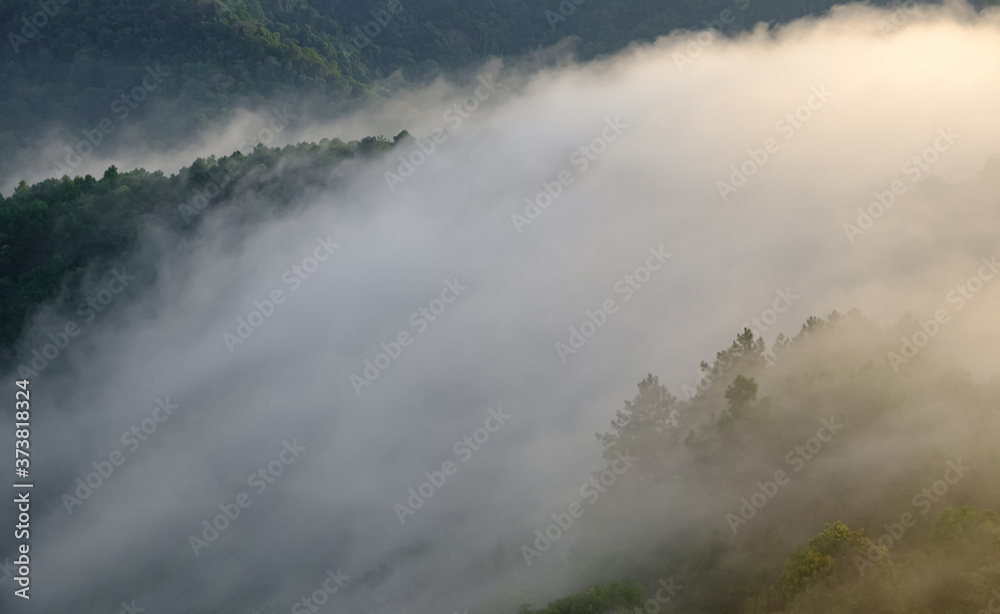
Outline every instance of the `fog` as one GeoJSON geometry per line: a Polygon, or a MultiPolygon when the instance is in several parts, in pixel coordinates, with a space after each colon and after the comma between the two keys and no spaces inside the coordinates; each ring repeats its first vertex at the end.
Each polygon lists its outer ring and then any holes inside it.
{"type": "MultiPolygon", "coordinates": [[[[956,315],[928,349],[981,380],[996,375],[1000,328],[995,316],[1000,284],[985,281],[959,312],[948,296],[997,254],[996,194],[1000,188],[1000,10],[979,14],[955,4],[900,13],[902,25],[886,33],[892,13],[859,6],[730,39],[687,31],[597,62],[579,65],[558,51],[505,66],[498,62],[329,124],[298,117],[271,144],[408,131],[415,137],[379,159],[349,162],[331,172],[330,186],[295,194],[293,213],[262,225],[236,225],[223,202],[206,209],[195,234],[179,239],[154,225],[136,261],[157,263],[155,281],[127,286],[64,353],[31,380],[34,414],[33,570],[37,602],[27,609],[4,592],[5,610],[116,612],[123,600],[158,612],[248,611],[267,601],[282,612],[323,585],[328,568],[358,578],[384,562],[394,566],[379,591],[334,595],[328,611],[349,606],[407,612],[474,610],[499,592],[524,589],[534,601],[560,596],[575,586],[567,570],[572,534],[534,565],[496,552],[529,543],[551,513],[564,509],[603,461],[594,433],[602,431],[648,372],[676,393],[696,381],[697,369],[784,294],[790,307],[761,332],[767,341],[798,332],[807,317],[855,308],[886,327],[907,313],[925,320],[944,307],[956,315]],[[63,497],[117,449],[125,461],[69,513],[63,497]],[[458,469],[420,508],[400,520],[396,507],[448,460],[458,469]],[[251,501],[215,540],[198,549],[190,540],[243,491],[251,501]],[[134,451],[121,436],[168,399],[176,407],[134,451]],[[491,409],[511,416],[466,460],[455,444],[487,423],[491,409]],[[260,493],[246,480],[294,443],[303,448],[260,493]],[[615,305],[579,348],[570,337],[610,299],[615,305]],[[369,382],[365,364],[384,352],[398,354],[369,382]],[[526,210],[549,187],[549,205],[526,210]],[[265,310],[258,327],[239,321],[265,310]]],[[[174,152],[87,158],[95,173],[108,164],[175,170],[201,155],[229,153],[270,119],[249,115],[174,152]]],[[[883,440],[858,435],[850,458],[890,453],[883,440]]],[[[707,509],[722,518],[729,503],[694,497],[687,512],[707,509]]],[[[907,442],[942,435],[937,426],[907,431],[907,442]]],[[[42,327],[57,326],[62,315],[47,313],[42,327]]]]}

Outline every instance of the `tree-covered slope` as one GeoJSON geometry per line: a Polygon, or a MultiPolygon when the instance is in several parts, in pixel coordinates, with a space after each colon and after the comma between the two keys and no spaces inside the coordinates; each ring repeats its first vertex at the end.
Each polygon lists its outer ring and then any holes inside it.
{"type": "Polygon", "coordinates": [[[137,247],[142,229],[151,224],[165,226],[182,233],[195,226],[206,207],[233,206],[242,217],[257,217],[282,213],[270,209],[292,201],[297,191],[329,181],[330,172],[343,161],[387,150],[393,144],[379,136],[346,143],[336,139],[278,149],[259,146],[246,155],[240,152],[220,159],[199,159],[173,176],[141,169],[122,174],[111,166],[100,180],[91,176],[50,179],[28,187],[23,181],[13,194],[0,200],[0,337],[0,349],[7,350],[22,333],[26,320],[38,306],[65,292],[68,305],[86,298],[78,294],[84,275],[105,275],[111,266],[137,247]],[[248,194],[253,194],[253,203],[245,202],[248,194]]]}
{"type": "MultiPolygon", "coordinates": [[[[54,124],[74,135],[98,127],[101,119],[127,116],[157,119],[143,126],[144,138],[168,145],[215,120],[228,118],[235,109],[294,95],[304,100],[301,110],[313,116],[332,115],[361,105],[379,92],[370,89],[374,80],[400,70],[407,81],[416,82],[498,56],[511,58],[574,36],[581,59],[619,50],[635,41],[649,41],[675,30],[718,26],[732,34],[760,22],[780,22],[828,10],[835,2],[828,0],[710,0],[706,2],[634,0],[535,3],[522,0],[361,0],[324,2],[299,0],[176,0],[141,3],[112,0],[10,0],[0,4],[0,22],[5,36],[0,74],[0,175],[17,149],[37,147],[54,124]],[[143,101],[132,100],[151,68],[165,75],[152,90],[138,93],[143,101]],[[727,25],[718,20],[725,10],[727,25]]],[[[39,161],[49,171],[50,161],[39,161]]]]}
{"type": "MultiPolygon", "coordinates": [[[[640,583],[595,585],[577,594],[559,599],[539,608],[525,604],[518,608],[507,607],[508,614],[590,614],[597,611],[612,614],[640,614],[656,612],[738,612],[742,614],[820,614],[881,612],[888,614],[919,613],[980,614],[1000,602],[1000,514],[990,509],[980,510],[964,505],[946,508],[935,515],[928,534],[918,541],[909,556],[893,558],[888,549],[866,535],[863,529],[853,530],[839,521],[831,523],[788,557],[775,583],[765,588],[759,597],[731,603],[724,609],[684,609],[673,604],[685,601],[688,607],[698,607],[683,595],[686,588],[703,593],[705,588],[691,585],[697,578],[680,583],[674,577],[647,587],[640,583]]],[[[726,589],[716,583],[712,590],[726,589]]]]}
{"type": "MultiPolygon", "coordinates": [[[[793,339],[782,337],[770,351],[748,329],[704,368],[704,377],[675,396],[652,375],[640,382],[637,395],[618,411],[609,433],[600,434],[608,463],[595,477],[613,471],[621,474],[568,531],[573,533],[572,574],[579,587],[600,586],[525,614],[645,611],[727,613],[923,613],[975,614],[1000,601],[1000,458],[994,442],[1000,420],[1000,381],[980,383],[923,352],[896,371],[888,365],[887,353],[898,350],[900,333],[912,324],[882,330],[856,312],[844,316],[834,312],[828,319],[810,318],[793,339]],[[638,585],[641,595],[631,602],[608,600],[609,581],[638,585]],[[619,472],[618,453],[628,456],[634,466],[619,472]]],[[[510,544],[507,562],[539,565],[548,547],[537,533],[523,544],[510,544]]],[[[507,612],[518,611],[509,598],[497,596],[507,612]]]]}

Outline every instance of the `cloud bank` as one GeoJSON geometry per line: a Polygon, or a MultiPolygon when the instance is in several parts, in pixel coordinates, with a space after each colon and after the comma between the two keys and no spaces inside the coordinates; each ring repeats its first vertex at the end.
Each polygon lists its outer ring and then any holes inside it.
{"type": "Polygon", "coordinates": [[[725,347],[746,323],[768,338],[796,332],[808,316],[855,308],[888,325],[907,312],[925,320],[944,307],[955,315],[932,349],[980,377],[994,376],[1000,329],[995,317],[1000,282],[978,275],[998,253],[995,196],[999,187],[1000,14],[950,5],[909,11],[890,29],[893,13],[859,6],[839,7],[831,15],[726,39],[707,33],[681,33],[584,66],[565,59],[531,71],[492,64],[461,84],[442,83],[332,124],[314,125],[299,117],[295,134],[312,138],[408,131],[416,137],[379,159],[335,170],[336,186],[297,194],[295,213],[260,226],[232,227],[223,206],[213,205],[195,236],[179,240],[152,232],[141,258],[157,260],[156,281],[125,293],[57,364],[33,380],[36,493],[33,579],[45,610],[114,611],[122,600],[162,612],[244,611],[265,600],[283,612],[322,587],[329,569],[353,577],[386,573],[378,591],[333,592],[329,607],[444,612],[478,607],[497,590],[524,587],[543,597],[564,594],[569,541],[565,537],[537,570],[496,552],[529,541],[533,530],[578,496],[579,488],[602,463],[594,437],[646,373],[656,373],[674,392],[694,380],[697,363],[725,347]],[[79,486],[118,458],[110,475],[79,486]]]}

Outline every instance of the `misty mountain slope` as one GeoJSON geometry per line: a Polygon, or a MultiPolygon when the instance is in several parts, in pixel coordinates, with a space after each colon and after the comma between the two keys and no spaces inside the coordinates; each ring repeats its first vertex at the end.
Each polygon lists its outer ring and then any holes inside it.
{"type": "MultiPolygon", "coordinates": [[[[997,514],[1000,455],[992,443],[1000,418],[1000,385],[979,385],[927,356],[897,375],[883,363],[884,352],[895,341],[898,328],[880,330],[858,314],[834,315],[827,320],[811,317],[802,332],[767,356],[749,332],[741,335],[726,351],[719,352],[696,397],[680,402],[652,376],[639,383],[639,392],[617,415],[611,432],[604,436],[609,465],[593,477],[612,471],[619,478],[603,492],[591,486],[580,524],[565,531],[573,538],[574,585],[619,579],[625,583],[596,586],[536,609],[520,607],[532,597],[520,589],[500,590],[476,614],[527,612],[574,614],[659,609],[646,603],[657,593],[664,611],[746,612],[936,612],[977,613],[1000,581],[1000,518],[997,514]],[[728,519],[763,481],[766,503],[741,525],[728,519]],[[736,378],[751,372],[759,392],[740,398],[736,378]],[[831,424],[818,451],[812,449],[818,425],[831,424]],[[622,471],[615,451],[625,454],[635,464],[622,471]],[[949,486],[945,497],[933,495],[943,475],[949,486]],[[790,480],[772,482],[774,469],[785,470],[790,480]]],[[[418,597],[425,588],[401,585],[395,574],[409,557],[401,554],[378,575],[353,584],[359,602],[341,603],[344,612],[387,612],[418,597]]],[[[523,559],[542,566],[548,547],[542,535],[560,535],[541,526],[526,544],[508,543],[483,573],[494,573],[523,559]]],[[[570,521],[564,505],[550,518],[550,526],[570,521]]]]}
{"type": "MultiPolygon", "coordinates": [[[[993,510],[977,510],[970,506],[947,507],[933,517],[930,530],[919,538],[911,538],[913,549],[902,561],[892,559],[888,547],[880,546],[866,536],[864,530],[852,530],[841,522],[831,523],[786,559],[778,580],[754,597],[726,604],[714,603],[705,611],[683,595],[688,591],[728,590],[728,586],[700,587],[682,584],[672,575],[646,587],[641,583],[596,585],[579,594],[553,601],[543,608],[513,607],[513,601],[481,609],[482,614],[509,612],[544,614],[583,614],[596,611],[620,613],[650,611],[786,612],[791,613],[856,612],[931,612],[980,613],[999,598],[995,587],[1000,579],[998,544],[1000,540],[1000,514],[993,510]]],[[[905,527],[898,521],[892,527],[898,535],[905,535],[905,527]]]]}
{"type": "MultiPolygon", "coordinates": [[[[573,549],[578,583],[636,580],[653,594],[660,580],[672,579],[685,588],[670,599],[668,611],[751,612],[979,612],[1000,580],[1000,518],[994,510],[1000,505],[1000,454],[993,442],[1000,426],[1000,382],[980,385],[924,353],[897,374],[884,360],[910,321],[882,331],[855,312],[845,317],[835,313],[827,320],[812,318],[796,337],[781,340],[770,356],[747,330],[726,351],[718,353],[695,396],[686,402],[676,398],[652,376],[639,384],[639,394],[620,411],[611,432],[603,436],[609,471],[615,471],[617,453],[626,454],[634,463],[583,516],[573,549]],[[841,522],[860,532],[823,528],[841,522]]],[[[536,533],[536,548],[544,552],[546,538],[536,533]]],[[[552,612],[589,610],[551,607],[552,612]]],[[[522,549],[521,555],[536,561],[534,553],[522,549]]]]}
{"type": "MultiPolygon", "coordinates": [[[[332,171],[343,161],[390,149],[389,141],[373,137],[345,144],[337,139],[277,149],[259,146],[245,156],[239,151],[228,157],[201,159],[171,176],[139,170],[121,174],[112,166],[99,181],[91,176],[47,180],[29,187],[23,182],[11,196],[0,200],[0,228],[8,229],[0,259],[0,347],[8,353],[35,309],[65,293],[60,299],[70,305],[77,305],[88,316],[95,311],[87,306],[86,282],[109,275],[115,263],[121,264],[139,247],[143,227],[154,222],[179,233],[200,223],[202,211],[236,206],[231,223],[260,222],[272,215],[281,215],[283,207],[262,206],[283,194],[286,204],[308,188],[327,185],[332,171]]],[[[148,271],[131,271],[141,276],[148,271]]]]}
{"type": "Polygon", "coordinates": [[[495,56],[515,58],[575,36],[582,59],[619,51],[634,42],[647,42],[676,30],[701,28],[710,24],[733,35],[759,23],[780,23],[826,11],[837,3],[830,0],[714,0],[702,3],[631,1],[538,4],[522,0],[442,2],[426,0],[392,1],[309,2],[302,0],[177,0],[137,4],[105,0],[40,5],[32,0],[11,0],[0,5],[0,23],[7,34],[0,82],[0,178],[35,176],[40,166],[50,176],[73,175],[78,157],[90,155],[86,140],[108,154],[135,138],[147,139],[150,151],[179,144],[188,134],[233,119],[242,108],[264,109],[296,99],[298,110],[317,119],[329,118],[360,107],[377,95],[390,93],[379,80],[399,71],[407,82],[425,82],[446,70],[467,69],[495,56]]]}
{"type": "MultiPolygon", "coordinates": [[[[12,220],[0,249],[18,248],[10,279],[37,269],[23,291],[47,295],[12,349],[3,419],[15,423],[14,381],[31,375],[32,604],[0,590],[2,611],[106,613],[128,608],[169,613],[329,612],[513,612],[563,599],[553,609],[634,604],[643,588],[644,610],[692,612],[981,610],[996,578],[992,514],[1000,491],[997,447],[1000,275],[996,194],[1000,192],[1000,13],[953,4],[888,10],[856,5],[729,39],[685,31],[582,64],[556,52],[538,64],[491,62],[474,75],[436,81],[325,123],[302,115],[280,138],[307,141],[283,153],[268,146],[246,154],[245,178],[225,179],[243,128],[281,121],[270,110],[217,131],[191,133],[180,155],[90,157],[93,179],[52,180],[18,190],[12,220]],[[106,260],[93,274],[77,273],[83,303],[62,299],[55,280],[87,253],[106,260]],[[26,240],[61,220],[70,228],[34,246],[26,240]],[[65,245],[66,263],[44,267],[65,245]]],[[[16,537],[0,532],[0,561],[16,552],[16,537]]],[[[19,511],[0,505],[0,524],[13,527],[19,511]]],[[[8,451],[18,437],[0,429],[8,451]]]]}

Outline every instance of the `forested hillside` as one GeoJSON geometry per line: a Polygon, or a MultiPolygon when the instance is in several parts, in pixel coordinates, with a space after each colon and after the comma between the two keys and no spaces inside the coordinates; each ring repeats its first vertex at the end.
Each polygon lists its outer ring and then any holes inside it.
{"type": "MultiPolygon", "coordinates": [[[[143,124],[143,137],[153,149],[174,143],[241,108],[253,108],[294,95],[300,115],[327,117],[361,106],[379,93],[370,86],[379,78],[400,70],[406,81],[417,82],[497,56],[511,58],[574,36],[582,59],[615,51],[634,41],[648,41],[677,29],[705,27],[727,9],[734,17],[724,28],[730,35],[759,22],[781,21],[825,10],[834,3],[828,0],[766,2],[715,0],[704,3],[630,1],[533,4],[525,2],[307,2],[303,0],[186,0],[144,3],[103,0],[41,4],[28,0],[13,0],[0,5],[0,23],[8,34],[0,78],[0,176],[19,149],[39,145],[49,127],[60,126],[114,151],[115,132],[129,116],[156,120],[143,124]]],[[[21,229],[0,255],[0,347],[10,346],[22,329],[24,318],[43,300],[51,298],[92,260],[118,258],[135,237],[133,218],[177,201],[185,172],[169,180],[154,172],[73,180],[73,152],[65,159],[36,161],[55,177],[66,174],[71,178],[20,187],[0,204],[4,227],[21,229]]]]}
{"type": "MultiPolygon", "coordinates": [[[[7,395],[3,445],[19,442],[8,476],[31,481],[31,582],[42,611],[249,614],[995,614],[1000,610],[1000,381],[996,367],[1000,158],[999,88],[988,77],[1000,55],[1000,10],[973,12],[998,0],[920,11],[898,37],[878,31],[897,1],[840,9],[826,0],[0,0],[0,178],[14,190],[0,195],[0,366],[23,396],[7,395]],[[278,147],[211,142],[254,112],[276,113],[292,100],[301,125],[278,147]],[[56,164],[43,182],[10,179],[69,138],[103,149],[85,176],[56,164]],[[699,46],[697,67],[671,71],[686,37],[619,53],[677,31],[716,28],[733,37],[768,26],[777,32],[699,46]],[[459,88],[497,57],[505,66],[495,81],[459,88]],[[419,108],[447,98],[449,110],[419,108]]],[[[8,555],[21,554],[9,531],[0,543],[0,614],[17,602],[8,555]]],[[[0,512],[6,531],[29,513],[8,503],[0,512]]]]}
{"type": "Polygon", "coordinates": [[[282,211],[276,207],[287,203],[300,191],[322,183],[342,161],[387,150],[393,144],[380,136],[345,143],[336,139],[278,149],[260,146],[245,154],[241,152],[219,159],[197,159],[192,165],[169,177],[158,171],[138,170],[120,174],[112,165],[100,179],[90,176],[47,180],[29,187],[23,181],[13,194],[0,200],[0,228],[5,229],[0,255],[0,347],[5,355],[23,330],[27,318],[41,303],[56,298],[62,291],[67,305],[81,304],[87,298],[78,294],[85,275],[100,276],[137,247],[143,227],[160,225],[182,234],[199,223],[202,210],[231,205],[238,220],[261,220],[282,211]]]}
{"type": "Polygon", "coordinates": [[[314,118],[329,117],[360,106],[383,91],[374,83],[399,70],[404,80],[416,83],[496,57],[513,58],[572,36],[581,59],[612,52],[638,41],[649,41],[678,29],[718,27],[733,35],[759,22],[774,23],[823,12],[836,3],[831,0],[711,0],[704,2],[635,0],[533,3],[522,0],[421,0],[308,2],[304,0],[179,0],[146,2],[9,0],[0,5],[0,23],[6,36],[0,78],[0,175],[18,148],[38,146],[49,128],[60,126],[74,135],[97,128],[102,119],[155,118],[144,130],[143,138],[167,146],[213,121],[229,118],[235,110],[293,96],[302,100],[300,110],[314,118]],[[153,89],[142,91],[149,69],[159,70],[162,78],[153,89]],[[718,17],[727,10],[726,25],[718,17]]]}
{"type": "MultiPolygon", "coordinates": [[[[640,382],[637,395],[618,412],[610,432],[601,435],[610,472],[616,469],[616,452],[627,453],[633,463],[583,517],[573,556],[577,583],[623,580],[627,585],[599,585],[541,608],[522,608],[522,614],[583,614],[589,612],[698,612],[751,614],[856,612],[977,614],[1000,600],[1000,455],[994,440],[1000,421],[1000,379],[984,385],[923,355],[896,372],[884,360],[910,324],[902,321],[897,329],[881,330],[858,313],[833,313],[827,319],[810,318],[794,338],[780,337],[770,352],[748,329],[710,363],[703,363],[704,378],[677,398],[652,375],[640,382]],[[864,442],[882,441],[882,453],[863,452],[864,442]],[[931,428],[939,439],[922,443],[921,435],[931,428]]],[[[546,549],[545,538],[536,533],[531,548],[546,549]]],[[[511,598],[497,597],[512,613],[511,598]]],[[[520,556],[538,561],[522,547],[520,556]]]]}
{"type": "MultiPolygon", "coordinates": [[[[1000,602],[1000,455],[994,441],[1000,422],[1000,379],[982,384],[924,354],[896,372],[884,360],[912,321],[884,330],[856,312],[810,318],[792,338],[781,336],[771,349],[747,329],[701,368],[703,377],[673,394],[652,374],[639,381],[637,394],[615,413],[610,431],[596,435],[605,449],[606,467],[592,475],[593,500],[553,510],[548,525],[525,528],[523,538],[499,544],[487,561],[476,562],[489,574],[517,567],[538,574],[551,548],[572,534],[569,577],[580,591],[543,604],[519,587],[496,594],[472,614],[654,614],[661,612],[727,614],[830,614],[872,612],[887,614],[977,614],[1000,602]]],[[[407,562],[410,553],[400,552],[397,557],[352,579],[341,607],[345,612],[382,614],[420,594],[424,587],[412,587],[413,594],[395,592],[383,607],[390,576],[407,562]]],[[[279,612],[278,606],[264,606],[256,612],[279,612]]]]}
{"type": "MultiPolygon", "coordinates": [[[[826,319],[810,318],[794,338],[780,336],[772,349],[747,329],[709,362],[701,362],[702,377],[672,394],[651,374],[639,383],[637,394],[618,411],[609,432],[598,434],[610,471],[618,471],[621,457],[634,462],[614,486],[614,495],[597,501],[582,520],[573,547],[571,576],[582,592],[542,606],[523,603],[530,594],[498,595],[482,614],[587,614],[595,612],[729,612],[742,614],[856,612],[977,614],[1000,584],[999,453],[994,440],[1000,418],[1000,381],[982,385],[924,355],[895,372],[885,358],[916,324],[907,319],[884,331],[858,313],[832,314],[826,319]],[[852,442],[886,439],[898,428],[915,443],[926,429],[940,429],[950,423],[942,442],[900,450],[888,443],[883,457],[852,456],[852,442]],[[731,498],[724,514],[718,502],[731,498]]],[[[386,151],[409,137],[403,133],[391,141],[378,137],[347,143],[336,140],[279,149],[265,147],[219,159],[200,159],[173,176],[139,170],[123,174],[110,167],[103,177],[61,178],[23,186],[0,204],[0,226],[20,231],[6,238],[0,261],[3,342],[8,354],[33,308],[60,295],[70,306],[89,298],[78,294],[84,275],[104,272],[138,247],[143,228],[162,227],[181,235],[198,225],[206,208],[229,208],[231,223],[257,223],[288,213],[295,196],[314,186],[328,186],[340,165],[386,151]]],[[[496,561],[500,566],[534,562],[548,547],[542,532],[523,544],[508,544],[496,561]]],[[[370,600],[385,574],[373,573],[352,583],[352,595],[370,600]]],[[[149,283],[155,270],[130,271],[149,283]]]]}

